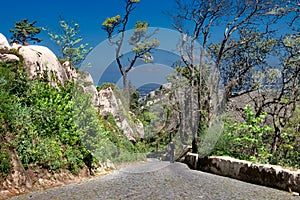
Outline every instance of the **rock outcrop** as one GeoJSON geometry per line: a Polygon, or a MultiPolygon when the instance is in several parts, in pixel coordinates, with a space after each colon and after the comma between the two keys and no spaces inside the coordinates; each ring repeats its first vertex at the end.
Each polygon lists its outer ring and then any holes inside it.
{"type": "Polygon", "coordinates": [[[10,46],[5,36],[1,33],[0,34],[0,49],[6,49],[4,48],[9,49],[10,47],[10,46]]]}
{"type": "Polygon", "coordinates": [[[1,49],[0,52],[0,62],[18,62],[20,60],[19,57],[8,50],[4,49],[1,49]]]}
{"type": "Polygon", "coordinates": [[[98,109],[99,107],[100,102],[99,101],[98,92],[95,86],[94,85],[92,77],[89,72],[84,71],[80,71],[80,72],[76,74],[77,86],[78,87],[80,87],[84,93],[88,93],[92,94],[92,101],[95,107],[98,109]]]}
{"type": "Polygon", "coordinates": [[[78,74],[75,69],[69,61],[65,61],[62,65],[55,54],[48,48],[44,46],[35,45],[23,46],[15,43],[11,46],[9,45],[7,40],[4,35],[0,33],[0,62],[15,62],[21,60],[15,53],[16,51],[23,59],[23,64],[24,68],[28,70],[29,74],[29,78],[34,79],[44,76],[44,73],[46,73],[48,79],[51,84],[56,87],[59,81],[62,85],[66,81],[76,80],[84,92],[92,93],[93,97],[93,102],[96,107],[99,103],[98,98],[98,94],[96,88],[93,84],[92,76],[89,73],[85,72],[78,74]]]}
{"type": "Polygon", "coordinates": [[[144,129],[143,124],[136,119],[135,122],[133,119],[135,114],[128,112],[128,110],[122,102],[121,98],[118,98],[114,91],[111,87],[109,87],[99,91],[99,102],[100,102],[99,106],[101,114],[101,115],[105,116],[111,113],[115,119],[117,125],[124,133],[129,140],[135,143],[137,138],[143,138],[144,136],[144,129]]]}
{"type": "Polygon", "coordinates": [[[23,58],[24,60],[24,66],[29,72],[29,77],[33,79],[43,76],[44,73],[47,73],[49,81],[50,79],[53,86],[57,80],[58,81],[62,83],[67,80],[68,80],[67,76],[66,71],[61,65],[58,59],[54,53],[49,49],[46,47],[37,45],[23,46],[17,44],[13,44],[11,48],[18,50],[18,51],[23,58]],[[55,76],[56,80],[53,80],[53,75],[55,76]]]}
{"type": "Polygon", "coordinates": [[[62,67],[65,71],[66,72],[66,76],[65,78],[69,80],[72,80],[77,78],[77,73],[75,68],[73,67],[71,62],[70,61],[66,61],[62,63],[62,67]]]}

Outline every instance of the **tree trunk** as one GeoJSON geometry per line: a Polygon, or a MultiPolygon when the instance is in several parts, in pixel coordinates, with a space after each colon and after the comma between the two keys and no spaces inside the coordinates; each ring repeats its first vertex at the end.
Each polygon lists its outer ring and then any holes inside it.
{"type": "Polygon", "coordinates": [[[198,137],[194,137],[192,141],[192,153],[198,153],[198,137]]]}
{"type": "Polygon", "coordinates": [[[124,73],[123,78],[123,96],[126,101],[127,102],[122,102],[125,103],[125,108],[129,109],[130,107],[130,93],[129,88],[127,82],[127,73],[124,73]]]}
{"type": "Polygon", "coordinates": [[[275,153],[277,150],[279,146],[280,140],[279,142],[280,138],[280,134],[281,132],[279,128],[280,127],[275,127],[275,132],[274,134],[272,146],[271,153],[275,153]]]}
{"type": "Polygon", "coordinates": [[[190,129],[193,136],[192,145],[192,153],[198,153],[198,135],[196,125],[197,123],[195,122],[196,118],[194,114],[195,111],[199,109],[194,109],[194,88],[195,70],[193,66],[192,68],[191,77],[191,81],[190,86],[191,84],[190,99],[190,104],[189,108],[190,118],[190,129]]]}
{"type": "Polygon", "coordinates": [[[123,76],[123,90],[126,91],[127,87],[127,74],[124,73],[123,76]]]}

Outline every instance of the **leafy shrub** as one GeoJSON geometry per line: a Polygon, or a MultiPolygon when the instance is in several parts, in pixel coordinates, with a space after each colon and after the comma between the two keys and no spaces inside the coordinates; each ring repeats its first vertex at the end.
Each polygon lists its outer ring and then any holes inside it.
{"type": "Polygon", "coordinates": [[[233,123],[232,120],[228,120],[225,125],[225,130],[213,150],[212,154],[221,155],[226,155],[241,159],[252,161],[256,161],[260,162],[267,163],[272,155],[269,152],[271,147],[266,144],[271,144],[268,141],[270,137],[269,131],[272,129],[268,126],[263,124],[266,114],[264,113],[257,117],[254,116],[254,112],[251,110],[250,106],[246,106],[244,111],[246,118],[244,123],[238,122],[233,123]]]}
{"type": "Polygon", "coordinates": [[[36,160],[35,162],[36,166],[38,166],[47,169],[51,172],[53,172],[57,171],[62,168],[63,163],[62,162],[63,155],[62,150],[62,143],[61,145],[60,141],[57,141],[53,138],[49,138],[51,137],[45,138],[41,137],[35,142],[37,143],[35,147],[35,156],[36,160]]]}
{"type": "Polygon", "coordinates": [[[117,86],[113,83],[103,83],[102,85],[97,87],[97,91],[98,91],[109,88],[115,89],[116,87],[117,86]]]}
{"type": "MultiPolygon", "coordinates": [[[[78,89],[73,82],[65,82],[63,86],[59,84],[57,89],[50,85],[47,79],[42,78],[35,80],[29,80],[27,72],[16,63],[12,64],[0,63],[0,141],[5,141],[5,145],[15,149],[25,169],[31,168],[35,169],[44,168],[52,172],[58,171],[62,169],[67,169],[76,174],[84,165],[91,166],[90,159],[85,159],[92,153],[92,162],[111,160],[125,160],[132,159],[135,157],[125,156],[138,151],[117,126],[112,115],[108,117],[107,121],[100,117],[91,100],[91,94],[87,94],[78,89]]],[[[2,173],[1,176],[5,177],[10,170],[9,156],[6,150],[1,147],[1,155],[0,168],[2,173]]]]}
{"type": "Polygon", "coordinates": [[[272,160],[272,164],[277,164],[291,167],[299,169],[300,165],[300,140],[299,136],[300,128],[300,107],[298,104],[295,111],[293,116],[289,121],[285,127],[283,128],[280,140],[280,144],[278,149],[274,154],[272,160]]]}
{"type": "Polygon", "coordinates": [[[12,167],[10,161],[10,157],[8,152],[3,143],[0,143],[0,180],[3,179],[5,179],[11,170],[12,167]]]}
{"type": "Polygon", "coordinates": [[[75,148],[71,146],[67,146],[67,147],[64,153],[64,157],[66,158],[66,168],[72,172],[72,173],[77,174],[80,168],[81,169],[84,165],[84,156],[83,152],[79,149],[75,147],[75,148]]]}

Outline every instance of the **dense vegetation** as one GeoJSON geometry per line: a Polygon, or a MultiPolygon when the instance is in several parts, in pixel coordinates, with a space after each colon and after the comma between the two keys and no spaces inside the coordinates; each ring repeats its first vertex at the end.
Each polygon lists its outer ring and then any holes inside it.
{"type": "Polygon", "coordinates": [[[96,165],[100,162],[106,162],[107,158],[113,161],[128,161],[138,159],[131,155],[139,150],[123,135],[122,130],[118,129],[114,121],[114,117],[109,116],[108,119],[103,119],[92,104],[90,95],[84,93],[76,87],[75,82],[66,82],[62,85],[58,83],[58,88],[54,87],[50,84],[46,74],[38,79],[34,80],[29,80],[27,72],[22,66],[22,60],[18,63],[0,63],[0,137],[0,144],[1,158],[0,160],[1,178],[5,178],[12,168],[10,156],[12,152],[16,152],[22,163],[25,169],[29,169],[37,170],[44,168],[51,172],[56,172],[62,169],[69,169],[72,173],[76,173],[84,166],[96,165]]]}
{"type": "Polygon", "coordinates": [[[250,106],[246,106],[243,112],[245,116],[245,120],[241,122],[236,120],[237,118],[229,114],[224,126],[224,130],[212,152],[209,154],[214,155],[223,155],[245,160],[262,163],[267,163],[274,164],[296,168],[299,168],[299,156],[300,148],[298,136],[299,134],[299,106],[298,108],[287,126],[283,130],[279,148],[275,153],[270,152],[273,136],[274,128],[266,123],[267,114],[265,113],[257,117],[254,116],[254,112],[251,110],[250,106]]]}

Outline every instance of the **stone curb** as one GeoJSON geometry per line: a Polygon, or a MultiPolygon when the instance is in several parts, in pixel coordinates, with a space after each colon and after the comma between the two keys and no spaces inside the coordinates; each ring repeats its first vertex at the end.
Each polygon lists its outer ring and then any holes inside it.
{"type": "Polygon", "coordinates": [[[280,167],[280,166],[264,164],[256,164],[248,161],[240,160],[228,157],[220,156],[213,156],[201,158],[197,155],[199,154],[188,153],[185,158],[183,162],[187,164],[191,169],[198,170],[215,174],[232,178],[240,180],[251,183],[284,190],[291,192],[296,192],[300,193],[300,170],[294,171],[280,167]]]}

